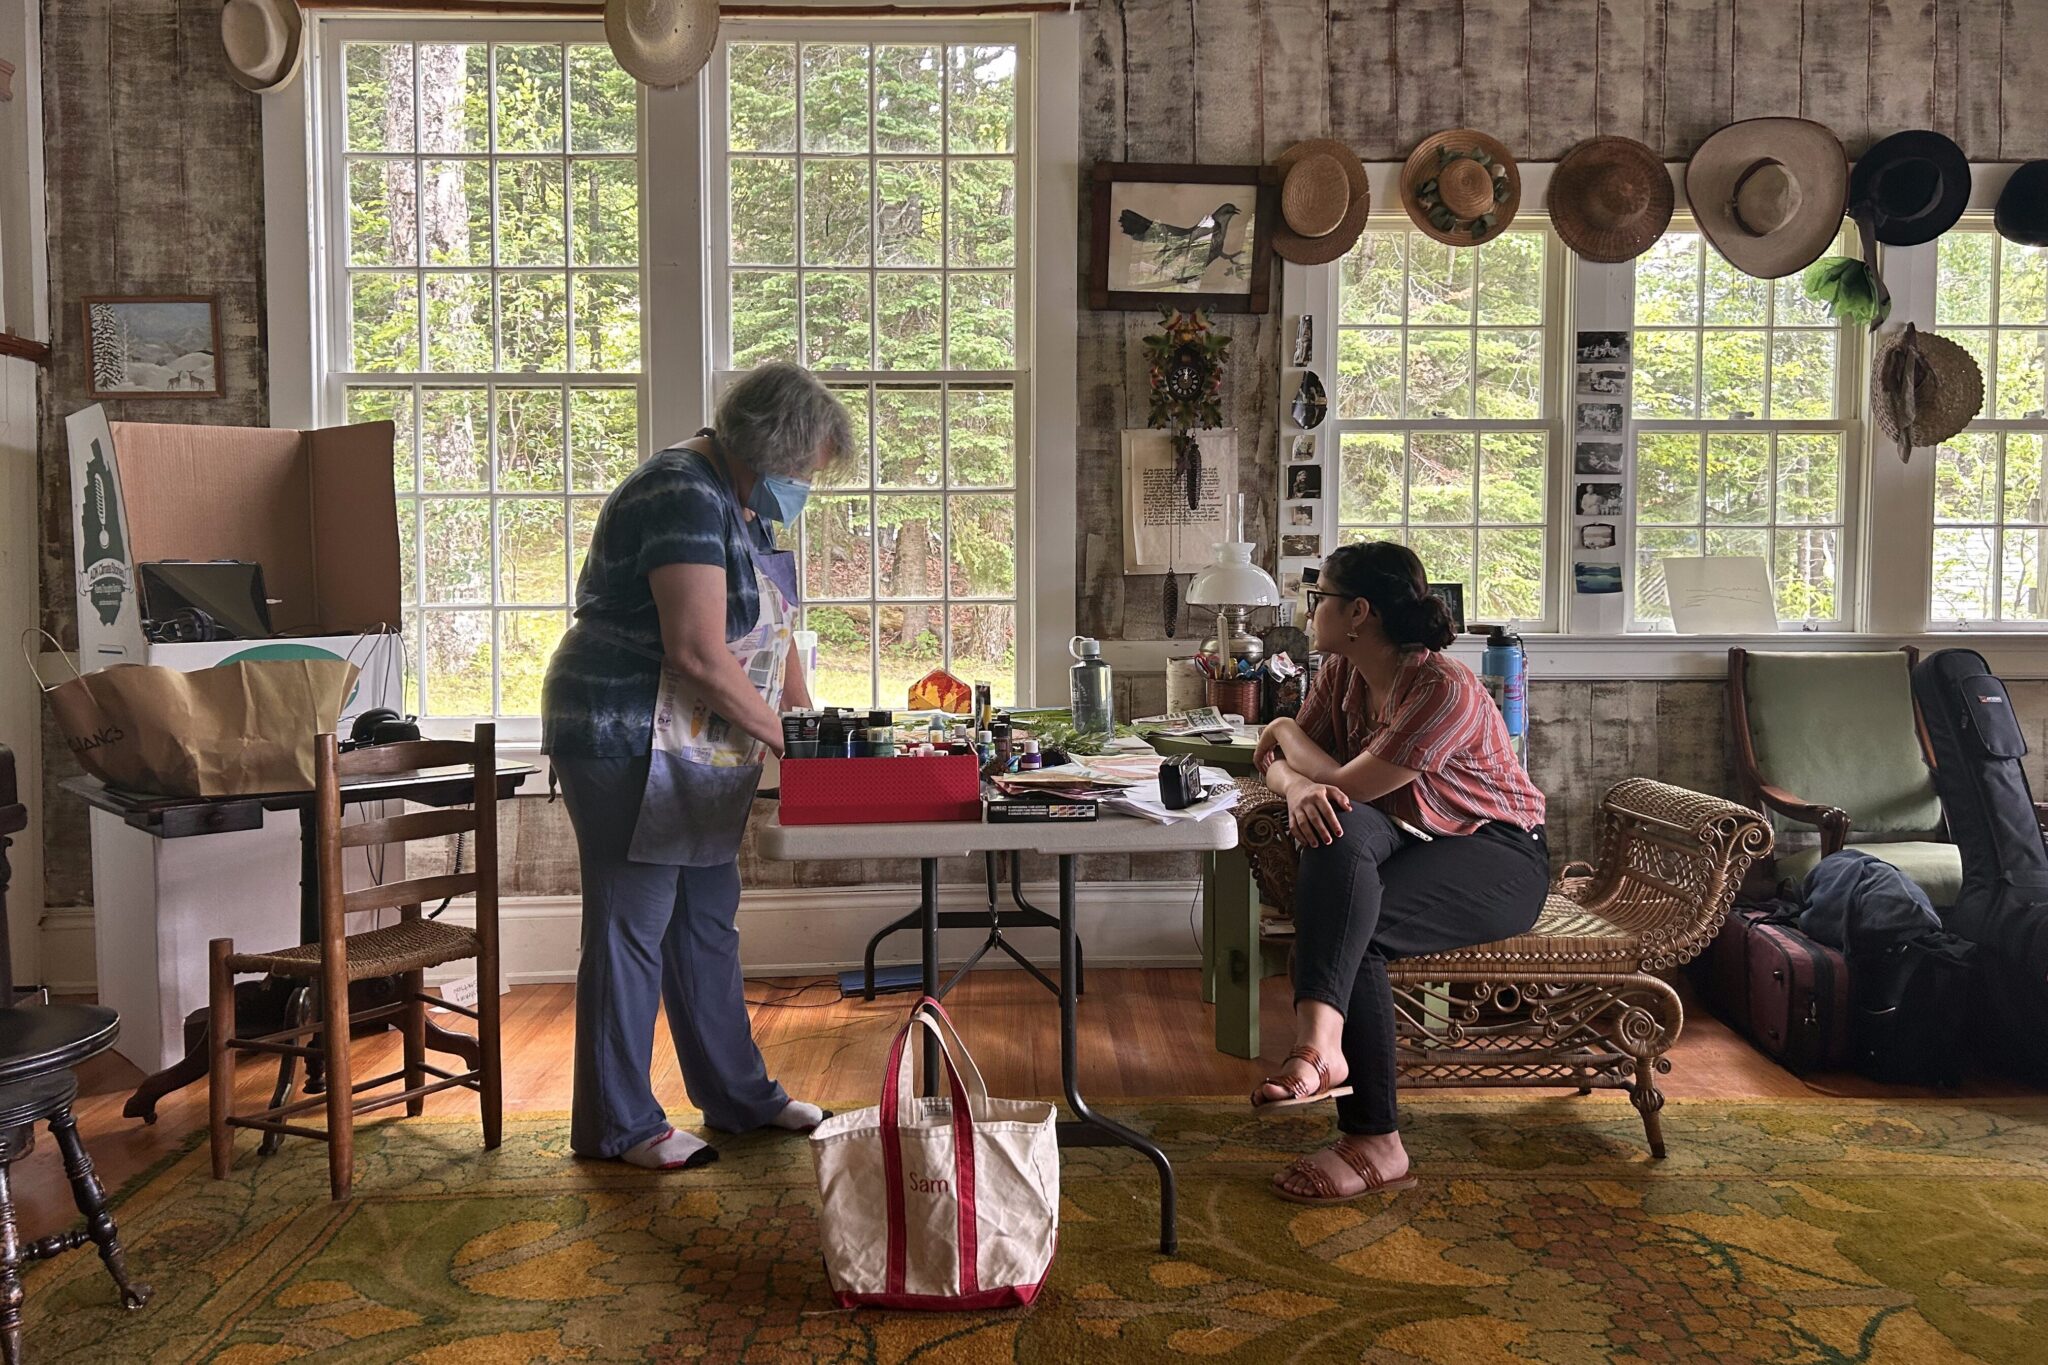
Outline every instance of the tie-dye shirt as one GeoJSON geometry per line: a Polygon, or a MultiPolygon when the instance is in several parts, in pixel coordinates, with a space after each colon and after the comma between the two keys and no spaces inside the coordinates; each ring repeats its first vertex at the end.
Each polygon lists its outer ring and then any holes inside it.
{"type": "Polygon", "coordinates": [[[774,549],[773,533],[761,519],[742,516],[720,471],[697,451],[672,446],[636,468],[607,498],[598,516],[577,586],[575,622],[563,637],[549,665],[542,696],[543,750],[569,756],[637,756],[648,752],[662,653],[659,619],[648,578],[653,569],[673,563],[718,565],[726,570],[726,638],[733,641],[755,627],[760,609],[752,551],[774,549]]]}

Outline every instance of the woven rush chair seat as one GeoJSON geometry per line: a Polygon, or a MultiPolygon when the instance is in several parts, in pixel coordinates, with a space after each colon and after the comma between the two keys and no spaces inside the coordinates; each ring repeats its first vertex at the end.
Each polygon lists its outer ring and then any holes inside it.
{"type": "MultiPolygon", "coordinates": [[[[346,937],[346,975],[350,982],[428,969],[479,955],[479,937],[468,928],[425,919],[411,920],[346,937]]],[[[227,961],[230,971],[311,978],[319,975],[324,967],[320,943],[296,946],[272,952],[235,954],[227,961]]]]}
{"type": "MultiPolygon", "coordinates": [[[[1523,934],[1495,942],[1388,963],[1397,1020],[1397,1058],[1402,1086],[1567,1086],[1586,1094],[1596,1088],[1623,1089],[1642,1116],[1652,1155],[1664,1156],[1656,1075],[1670,1070],[1666,1054],[1682,1028],[1683,1010],[1674,988],[1661,977],[1701,953],[1718,931],[1747,870],[1772,849],[1771,829],[1757,812],[1744,805],[1643,778],[1619,782],[1603,800],[1596,862],[1574,865],[1554,884],[1536,924],[1523,934]]],[[[1255,779],[1240,779],[1239,836],[1265,903],[1292,917],[1299,851],[1287,829],[1287,804],[1255,779]]]]}

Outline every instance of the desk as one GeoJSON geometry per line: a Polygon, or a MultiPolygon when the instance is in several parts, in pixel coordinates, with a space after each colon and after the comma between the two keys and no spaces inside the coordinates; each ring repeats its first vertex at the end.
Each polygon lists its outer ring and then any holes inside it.
{"type": "MultiPolygon", "coordinates": [[[[92,807],[156,838],[173,839],[261,829],[266,811],[295,812],[299,820],[299,944],[319,939],[319,894],[312,791],[211,798],[154,797],[118,791],[89,776],[77,776],[59,784],[92,807]]],[[[439,768],[344,782],[340,794],[344,806],[391,799],[443,807],[469,801],[473,776],[467,768],[439,768]]],[[[207,1075],[208,1012],[200,1008],[184,1020],[185,1055],[181,1061],[146,1078],[124,1106],[123,1115],[153,1123],[158,1099],[207,1075]]],[[[244,1034],[270,1032],[288,1025],[295,990],[286,983],[269,980],[237,985],[237,1010],[244,1034]]],[[[442,1029],[429,1017],[428,1044],[477,1065],[477,1048],[472,1036],[442,1029]]],[[[510,763],[497,768],[499,799],[509,798],[537,768],[510,763]]],[[[289,1084],[289,1068],[280,1068],[280,1092],[289,1084]]],[[[479,983],[480,989],[496,989],[496,983],[479,983]]]]}
{"type": "MultiPolygon", "coordinates": [[[[1286,948],[1266,945],[1260,935],[1260,898],[1247,857],[1234,845],[1205,855],[1203,902],[1203,1000],[1214,1005],[1215,1046],[1219,1052],[1248,1059],[1260,1056],[1259,981],[1287,972],[1286,948]]],[[[1253,744],[1239,741],[1219,744],[1197,737],[1143,736],[1163,756],[1189,755],[1237,777],[1253,776],[1253,744]]]]}
{"type": "MultiPolygon", "coordinates": [[[[1061,1146],[1126,1145],[1150,1157],[1158,1171],[1161,1191],[1160,1250],[1171,1255],[1177,1248],[1174,1174],[1165,1153],[1145,1137],[1092,1111],[1079,1091],[1077,1034],[1077,958],[1075,856],[1099,852],[1216,852],[1236,845],[1236,823],[1226,814],[1164,826],[1133,817],[1105,815],[1096,821],[1041,825],[964,823],[784,826],[777,817],[759,832],[759,847],[766,856],[786,860],[825,860],[849,858],[915,858],[921,866],[920,903],[924,994],[936,997],[939,991],[937,951],[937,863],[940,858],[984,855],[991,852],[1033,852],[1058,858],[1059,995],[1063,1089],[1074,1119],[1058,1125],[1061,1146]]],[[[926,1049],[925,1093],[937,1093],[936,1054],[926,1049]]]]}

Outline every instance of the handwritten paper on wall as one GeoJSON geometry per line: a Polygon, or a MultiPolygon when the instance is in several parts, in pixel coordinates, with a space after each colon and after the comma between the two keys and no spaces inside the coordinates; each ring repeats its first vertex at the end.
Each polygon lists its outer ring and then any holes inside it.
{"type": "Polygon", "coordinates": [[[1757,556],[1667,557],[1658,561],[1663,571],[1674,630],[1682,634],[1773,634],[1779,629],[1775,599],[1766,559],[1757,556]]]}
{"type": "Polygon", "coordinates": [[[1193,573],[1214,561],[1214,544],[1235,539],[1234,529],[1226,524],[1226,509],[1238,486],[1235,429],[1212,429],[1194,433],[1202,455],[1195,507],[1190,508],[1185,479],[1177,476],[1169,434],[1155,430],[1127,430],[1122,433],[1124,509],[1124,573],[1131,574],[1193,573]]]}

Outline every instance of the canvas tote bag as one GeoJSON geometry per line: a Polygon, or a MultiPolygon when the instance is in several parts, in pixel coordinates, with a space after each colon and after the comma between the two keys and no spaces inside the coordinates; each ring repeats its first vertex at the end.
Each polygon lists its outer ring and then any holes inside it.
{"type": "Polygon", "coordinates": [[[83,769],[109,786],[138,794],[177,797],[216,797],[310,790],[315,784],[315,736],[333,730],[358,674],[357,665],[336,658],[244,661],[189,671],[154,665],[116,664],[44,688],[60,731],[83,769]]]}
{"type": "Polygon", "coordinates": [[[881,1106],[837,1115],[817,1127],[810,1140],[822,1197],[821,1243],[829,1277],[838,1305],[955,1311],[1030,1304],[1049,1271],[1057,1236],[1059,1179],[1055,1110],[1050,1103],[992,1098],[941,1005],[928,997],[920,1002],[890,1048],[881,1106]],[[926,1046],[941,1048],[949,1094],[935,1097],[911,1097],[909,1037],[922,1027],[926,1046]]]}

